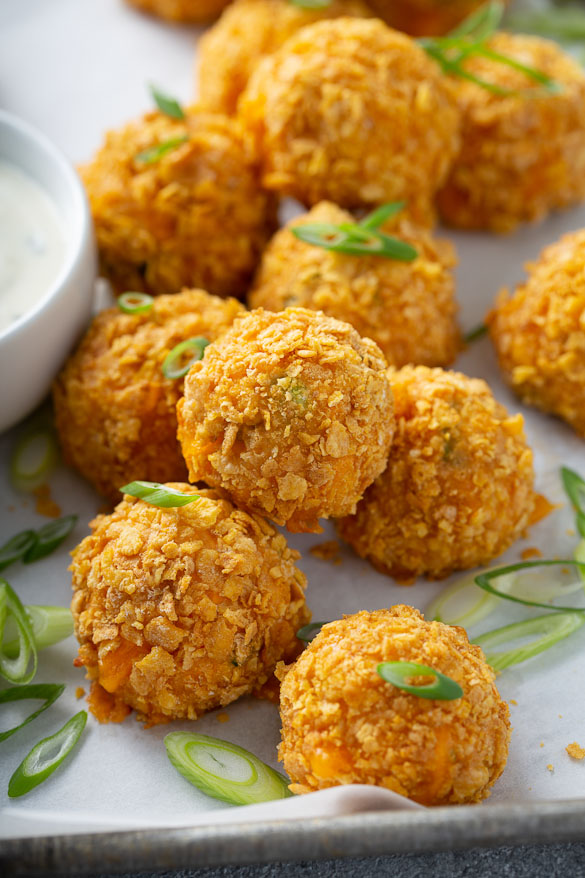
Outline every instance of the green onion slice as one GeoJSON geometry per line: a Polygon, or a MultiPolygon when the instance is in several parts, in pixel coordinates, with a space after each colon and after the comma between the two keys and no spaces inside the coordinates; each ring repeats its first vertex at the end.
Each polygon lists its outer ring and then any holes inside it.
{"type": "Polygon", "coordinates": [[[488,331],[486,324],[480,324],[471,330],[465,335],[463,340],[466,345],[472,344],[474,341],[478,340],[486,335],[488,331]]]}
{"type": "MultiPolygon", "coordinates": [[[[526,599],[513,594],[498,590],[490,583],[494,580],[521,570],[545,567],[577,567],[577,571],[583,571],[584,565],[578,560],[540,560],[536,561],[528,561],[494,569],[480,574],[475,577],[476,584],[487,592],[498,597],[527,606],[539,607],[555,612],[571,612],[577,614],[585,614],[585,608],[561,606],[526,599]]],[[[567,594],[575,590],[575,584],[571,582],[567,594]]],[[[563,591],[557,589],[557,594],[563,591]]]]}
{"type": "Polygon", "coordinates": [[[579,543],[574,553],[574,559],[580,566],[578,567],[579,573],[581,579],[585,584],[585,537],[579,543]]]}
{"type": "Polygon", "coordinates": [[[203,357],[206,347],[210,344],[209,340],[203,337],[191,338],[179,343],[166,355],[162,365],[162,372],[167,379],[174,380],[185,376],[193,364],[201,360],[203,357]],[[185,356],[186,352],[190,354],[185,362],[185,356]]]}
{"type": "MultiPolygon", "coordinates": [[[[475,583],[476,574],[472,573],[457,580],[442,591],[428,606],[425,611],[425,618],[451,625],[461,625],[467,628],[480,621],[492,612],[498,605],[498,598],[483,591],[475,583]]],[[[517,581],[517,576],[512,574],[508,577],[502,578],[500,589],[508,592],[512,590],[517,581]]]]}
{"type": "Polygon", "coordinates": [[[331,4],[332,0],[289,0],[292,4],[298,7],[306,9],[318,10],[327,8],[331,4]]]}
{"type": "Polygon", "coordinates": [[[51,554],[66,538],[70,534],[78,520],[78,515],[68,515],[55,520],[46,525],[37,531],[35,543],[27,550],[22,559],[25,564],[31,563],[39,560],[51,554]]]}
{"type": "Polygon", "coordinates": [[[566,8],[551,7],[544,10],[520,11],[507,15],[505,23],[506,29],[525,34],[530,33],[546,37],[556,38],[563,41],[579,41],[585,39],[585,10],[574,5],[566,8]]]}
{"type": "Polygon", "coordinates": [[[8,790],[9,797],[14,798],[24,795],[43,782],[59,767],[71,752],[77,743],[85,727],[87,720],[87,712],[82,710],[71,718],[59,731],[36,744],[18,767],[10,779],[8,790]]]}
{"type": "Polygon", "coordinates": [[[460,685],[451,678],[432,668],[418,663],[401,661],[384,662],[377,665],[376,671],[383,680],[408,693],[424,699],[443,700],[447,701],[459,699],[464,694],[460,685]],[[432,683],[417,685],[408,682],[408,680],[419,676],[436,678],[432,683]]]}
{"type": "Polygon", "coordinates": [[[151,83],[150,88],[151,94],[159,110],[166,115],[174,119],[183,120],[185,119],[185,113],[177,100],[163,93],[155,86],[151,83]]]}
{"type": "Polygon", "coordinates": [[[60,696],[63,692],[65,688],[65,684],[34,684],[32,685],[20,686],[12,688],[8,688],[0,691],[0,704],[24,700],[28,700],[43,699],[43,704],[31,713],[18,725],[0,733],[0,742],[6,739],[21,729],[26,725],[31,722],[54,703],[60,696]]]}
{"type": "Polygon", "coordinates": [[[173,151],[190,139],[186,133],[185,135],[170,139],[140,152],[135,156],[135,160],[143,164],[154,164],[167,154],[173,151]]]}
{"type": "Polygon", "coordinates": [[[120,488],[120,492],[139,498],[152,505],[164,508],[168,508],[181,507],[189,504],[200,498],[198,494],[186,494],[160,483],[143,481],[134,481],[120,488]]]}
{"type": "Polygon", "coordinates": [[[10,466],[11,480],[16,489],[24,491],[32,491],[45,482],[57,464],[58,458],[58,446],[54,431],[47,428],[43,428],[26,433],[17,443],[12,454],[10,466]]]}
{"type": "Polygon", "coordinates": [[[393,202],[382,205],[373,211],[360,221],[359,225],[362,229],[371,230],[378,230],[383,224],[403,210],[407,202],[401,201],[399,202],[393,202]]]}
{"type": "Polygon", "coordinates": [[[29,683],[33,678],[37,669],[37,653],[31,624],[20,600],[9,584],[4,580],[0,578],[0,675],[12,683],[19,684],[29,683]],[[13,619],[18,634],[18,649],[16,653],[7,654],[4,647],[4,633],[8,619],[13,619]],[[27,670],[32,660],[32,666],[29,672],[27,670]]]}
{"type": "Polygon", "coordinates": [[[325,223],[311,223],[293,226],[289,229],[298,239],[310,244],[324,249],[351,255],[372,255],[400,261],[412,261],[418,256],[417,250],[411,245],[396,238],[374,229],[366,229],[356,224],[349,224],[337,225],[325,223]]]}
{"type": "Polygon", "coordinates": [[[117,300],[118,307],[124,313],[134,315],[146,313],[151,310],[154,302],[153,297],[145,293],[136,291],[129,291],[120,295],[117,300]]]}
{"type": "Polygon", "coordinates": [[[581,536],[585,538],[585,482],[578,473],[566,467],[561,467],[561,473],[564,489],[572,503],[576,513],[576,520],[577,528],[581,536]]]}
{"type": "Polygon", "coordinates": [[[316,637],[324,625],[328,624],[328,621],[323,621],[319,622],[314,622],[301,627],[296,633],[297,638],[308,643],[316,637]]]}
{"type": "Polygon", "coordinates": [[[211,797],[235,805],[244,805],[291,797],[286,778],[245,749],[222,739],[186,732],[172,732],[164,738],[168,758],[179,773],[202,792],[211,797]]]}
{"type": "MultiPolygon", "coordinates": [[[[71,611],[66,607],[54,606],[24,605],[25,612],[31,624],[33,637],[37,651],[55,644],[69,637],[73,632],[73,622],[71,611]]],[[[16,628],[13,619],[8,619],[4,631],[3,651],[8,657],[13,658],[18,654],[19,644],[16,628]]]]}
{"type": "Polygon", "coordinates": [[[543,652],[573,633],[585,624],[585,616],[570,612],[543,615],[499,628],[475,638],[473,642],[484,650],[486,661],[496,670],[502,670],[525,661],[543,652]],[[536,636],[530,642],[504,651],[490,651],[495,648],[532,635],[536,636]]]}
{"type": "Polygon", "coordinates": [[[36,541],[36,532],[33,530],[26,530],[17,534],[0,547],[0,570],[4,569],[14,562],[22,558],[26,553],[33,546],[36,541]]]}

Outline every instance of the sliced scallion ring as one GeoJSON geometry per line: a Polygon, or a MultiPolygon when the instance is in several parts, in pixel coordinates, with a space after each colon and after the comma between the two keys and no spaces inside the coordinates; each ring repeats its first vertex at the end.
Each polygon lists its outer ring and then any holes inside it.
{"type": "MultiPolygon", "coordinates": [[[[483,591],[475,584],[475,573],[462,577],[442,591],[428,606],[425,611],[425,617],[430,621],[438,621],[447,624],[468,627],[480,621],[492,612],[498,604],[498,598],[483,591]]],[[[512,575],[500,584],[501,590],[511,591],[517,579],[516,575],[512,575]]]]}
{"type": "Polygon", "coordinates": [[[146,165],[155,163],[169,153],[175,150],[189,140],[189,137],[186,133],[185,135],[173,138],[158,144],[142,151],[135,156],[135,161],[146,165]]]}
{"type": "Polygon", "coordinates": [[[33,491],[46,481],[58,462],[58,447],[54,432],[46,427],[26,433],[17,443],[12,454],[10,463],[11,481],[16,489],[24,491],[33,491]]]}
{"type": "Polygon", "coordinates": [[[6,739],[18,731],[31,722],[54,703],[60,696],[63,692],[65,688],[65,684],[31,684],[33,685],[19,686],[5,689],[0,692],[0,704],[24,700],[32,700],[43,699],[43,704],[27,716],[19,725],[1,732],[0,733],[0,742],[6,739]]]}
{"type": "Polygon", "coordinates": [[[36,673],[37,665],[37,653],[31,624],[20,600],[9,584],[4,580],[0,578],[0,675],[10,682],[16,684],[25,684],[30,682],[36,673]],[[4,649],[4,635],[6,624],[11,617],[17,630],[18,648],[16,654],[8,655],[4,649]],[[32,660],[32,668],[28,669],[32,660]]]}
{"type": "Polygon", "coordinates": [[[477,340],[478,340],[487,334],[488,330],[487,326],[484,324],[480,324],[466,334],[463,339],[464,343],[467,345],[471,344],[477,340]]]}
{"type": "Polygon", "coordinates": [[[332,0],[289,0],[291,4],[301,8],[312,10],[318,10],[327,8],[331,4],[332,0]]]}
{"type": "Polygon", "coordinates": [[[78,515],[68,515],[51,522],[39,529],[36,533],[36,539],[34,544],[27,550],[22,559],[25,564],[32,563],[41,559],[49,555],[63,542],[73,529],[78,519],[78,515]]]}
{"type": "Polygon", "coordinates": [[[138,292],[128,291],[120,295],[117,300],[118,307],[124,313],[132,315],[136,315],[146,313],[151,310],[154,302],[153,297],[143,292],[138,292]]]}
{"type": "Polygon", "coordinates": [[[297,638],[304,642],[309,642],[315,638],[319,633],[322,627],[329,623],[326,621],[322,621],[320,622],[314,622],[306,625],[299,629],[296,633],[297,638]]]}
{"type": "Polygon", "coordinates": [[[222,739],[186,732],[172,732],[164,738],[168,758],[179,773],[202,792],[211,797],[235,805],[244,805],[291,797],[286,778],[245,749],[222,739]]]}
{"type": "Polygon", "coordinates": [[[499,628],[474,638],[473,642],[481,647],[490,666],[496,670],[502,670],[525,661],[543,652],[573,633],[585,624],[585,616],[570,612],[543,615],[499,628]],[[532,635],[536,637],[528,643],[503,651],[491,652],[494,648],[532,635]]]}
{"type": "Polygon", "coordinates": [[[9,797],[14,798],[24,795],[47,779],[63,762],[71,752],[77,743],[85,727],[87,720],[87,712],[83,710],[73,716],[57,733],[42,740],[34,746],[15,771],[9,781],[8,793],[9,797]]]}
{"type": "Polygon", "coordinates": [[[162,372],[167,379],[174,380],[185,376],[193,364],[203,358],[205,348],[210,344],[209,340],[203,337],[195,337],[184,341],[178,344],[168,353],[163,362],[162,367],[162,372]],[[185,362],[185,353],[190,353],[190,355],[185,362]]]}
{"type": "Polygon", "coordinates": [[[36,532],[33,530],[26,530],[17,534],[0,547],[0,570],[4,569],[14,562],[22,558],[26,553],[33,546],[36,541],[36,532]]]}
{"type": "Polygon", "coordinates": [[[378,663],[376,670],[381,678],[401,690],[424,699],[441,700],[449,701],[461,698],[464,694],[460,685],[451,678],[428,666],[413,662],[397,661],[378,663]],[[413,684],[407,681],[416,677],[434,677],[433,682],[419,685],[413,684]]]}
{"type": "MultiPolygon", "coordinates": [[[[578,614],[585,614],[585,608],[562,606],[524,599],[513,594],[500,591],[491,584],[492,580],[523,570],[544,567],[577,567],[578,571],[583,571],[583,564],[576,560],[540,560],[538,561],[526,561],[484,572],[475,577],[476,584],[487,592],[501,598],[527,606],[539,607],[554,612],[570,612],[578,614]]],[[[571,584],[571,590],[574,590],[574,584],[571,584]]]]}
{"type": "Polygon", "coordinates": [[[406,242],[386,234],[376,229],[367,229],[357,224],[349,224],[337,225],[325,223],[309,223],[291,226],[290,230],[298,239],[314,246],[333,251],[357,256],[372,255],[402,261],[412,261],[417,257],[418,253],[414,247],[406,242]]]}
{"type": "Polygon", "coordinates": [[[585,538],[585,482],[578,473],[566,467],[561,467],[561,474],[564,488],[571,501],[576,513],[576,522],[580,535],[585,538]]]}
{"type": "Polygon", "coordinates": [[[162,92],[155,86],[151,84],[150,89],[151,94],[159,110],[166,115],[172,118],[180,120],[185,119],[185,113],[177,100],[162,92]]]}
{"type": "Polygon", "coordinates": [[[585,582],[585,537],[579,543],[574,553],[574,557],[580,566],[578,568],[579,572],[582,582],[585,582]]]}
{"type": "Polygon", "coordinates": [[[378,230],[383,224],[403,210],[406,205],[404,201],[385,203],[377,208],[360,221],[359,225],[362,229],[369,230],[378,230]]]}
{"type": "Polygon", "coordinates": [[[182,507],[200,499],[199,494],[186,494],[175,489],[160,483],[141,481],[135,481],[120,488],[121,492],[143,500],[149,504],[163,508],[167,508],[182,507]]]}
{"type": "MultiPolygon", "coordinates": [[[[71,613],[68,607],[52,606],[24,605],[25,612],[31,624],[36,649],[40,650],[55,644],[69,637],[73,632],[73,621],[71,613]]],[[[15,625],[13,619],[8,619],[4,631],[3,651],[8,657],[13,658],[18,654],[19,642],[15,625]]]]}

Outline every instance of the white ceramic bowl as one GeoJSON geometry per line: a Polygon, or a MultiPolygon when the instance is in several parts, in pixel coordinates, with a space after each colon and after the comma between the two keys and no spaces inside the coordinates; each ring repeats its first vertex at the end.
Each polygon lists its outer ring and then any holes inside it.
{"type": "Polygon", "coordinates": [[[0,158],[12,163],[37,182],[49,195],[61,221],[65,239],[65,255],[60,273],[32,308],[0,333],[0,433],[14,425],[32,411],[45,397],[56,374],[90,319],[97,264],[91,216],[82,183],[70,163],[46,137],[13,115],[0,111],[0,158]]]}

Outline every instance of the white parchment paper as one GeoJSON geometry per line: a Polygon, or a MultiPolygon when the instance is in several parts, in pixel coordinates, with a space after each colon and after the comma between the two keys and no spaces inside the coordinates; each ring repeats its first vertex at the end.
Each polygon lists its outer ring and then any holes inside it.
{"type": "MultiPolygon", "coordinates": [[[[117,0],[0,0],[0,105],[38,126],[76,162],[90,158],[107,128],[114,127],[151,106],[145,83],[153,81],[185,103],[192,98],[195,29],[173,27],[139,15],[117,0]]],[[[178,775],[167,760],[162,742],[169,726],[145,730],[131,718],[121,725],[101,726],[91,719],[78,751],[49,781],[21,800],[10,801],[6,794],[8,778],[30,747],[62,725],[83,703],[75,699],[75,687],[86,684],[82,672],[71,667],[77,647],[73,639],[43,652],[37,682],[66,681],[68,689],[56,704],[21,732],[0,745],[0,837],[118,828],[190,825],[234,819],[231,809],[200,794],[178,775]]],[[[585,747],[584,628],[544,655],[503,673],[498,681],[501,694],[510,701],[514,729],[508,766],[489,801],[518,801],[585,798],[585,762],[573,761],[564,748],[575,740],[585,747]]],[[[459,252],[458,290],[463,326],[467,329],[479,323],[498,289],[522,279],[524,262],[536,257],[543,246],[569,231],[585,225],[585,208],[559,215],[506,239],[475,234],[451,234],[459,252]]],[[[324,535],[292,536],[289,541],[304,554],[300,563],[309,580],[308,601],[315,619],[327,619],[362,609],[374,609],[405,601],[423,610],[444,585],[422,582],[408,588],[398,586],[344,548],[340,565],[317,560],[307,552],[310,547],[335,536],[327,523],[324,535]]],[[[501,559],[516,562],[525,546],[538,546],[546,556],[570,556],[577,539],[566,532],[575,526],[561,487],[558,470],[562,463],[585,472],[585,445],[563,423],[523,408],[528,437],[535,451],[538,489],[563,507],[534,528],[501,559]]],[[[85,534],[102,501],[77,474],[61,467],[52,480],[53,495],[65,513],[78,513],[79,525],[56,554],[36,566],[9,568],[9,579],[25,603],[70,603],[68,552],[85,534]]],[[[223,737],[248,748],[275,767],[280,723],[275,705],[244,698],[224,710],[210,713],[195,724],[177,723],[171,726],[223,737]],[[218,722],[218,713],[228,713],[228,722],[218,722]]],[[[376,788],[355,787],[328,791],[305,798],[238,810],[238,819],[289,818],[416,805],[376,788]]],[[[19,430],[0,437],[0,543],[19,530],[44,524],[30,500],[11,493],[6,464],[19,430]]],[[[481,340],[458,360],[456,369],[488,380],[497,398],[512,411],[522,409],[501,382],[488,339],[481,340]]],[[[505,623],[503,617],[483,622],[483,630],[505,623]]]]}

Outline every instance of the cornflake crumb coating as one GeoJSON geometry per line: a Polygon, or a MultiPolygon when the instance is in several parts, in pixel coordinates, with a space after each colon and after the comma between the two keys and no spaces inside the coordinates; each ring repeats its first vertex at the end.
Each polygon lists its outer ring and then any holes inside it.
{"type": "Polygon", "coordinates": [[[192,481],[200,480],[228,491],[237,504],[263,514],[292,531],[319,532],[318,518],[350,513],[366,488],[384,468],[394,429],[392,395],[385,371],[383,354],[371,339],[362,339],[350,325],[306,309],[297,308],[275,313],[258,309],[237,320],[221,340],[207,347],[204,359],[193,365],[185,380],[185,396],[178,404],[179,437],[192,481]]]}
{"type": "Polygon", "coordinates": [[[571,425],[579,435],[585,437],[585,229],[564,236],[557,242],[545,248],[536,263],[528,266],[529,278],[517,287],[511,297],[507,289],[501,292],[487,320],[491,336],[505,380],[524,402],[561,417],[571,425]]]}
{"type": "Polygon", "coordinates": [[[453,362],[461,346],[461,339],[456,319],[457,311],[452,270],[456,262],[453,248],[449,242],[436,240],[428,231],[400,217],[386,224],[383,230],[413,245],[418,252],[417,258],[411,263],[374,256],[356,256],[333,252],[305,243],[294,236],[289,228],[310,223],[331,223],[335,225],[356,222],[349,213],[328,202],[321,202],[308,213],[293,220],[288,227],[278,231],[265,250],[249,298],[250,306],[277,311],[292,305],[323,311],[328,316],[349,322],[362,336],[371,338],[379,345],[389,364],[399,367],[411,362],[443,367],[453,362]]]}
{"type": "Polygon", "coordinates": [[[494,685],[494,673],[486,663],[480,648],[470,644],[463,628],[426,621],[416,609],[401,605],[388,609],[358,613],[325,625],[291,668],[277,667],[277,674],[281,679],[282,742],[278,753],[292,781],[290,788],[294,793],[305,793],[338,785],[354,783],[379,785],[428,806],[479,802],[489,795],[490,789],[505,768],[510,734],[509,711],[494,685]],[[406,661],[427,665],[454,679],[463,688],[463,697],[450,701],[424,699],[405,692],[382,680],[375,670],[379,662],[406,661]]]}
{"type": "Polygon", "coordinates": [[[341,18],[319,22],[302,29],[256,67],[238,105],[239,116],[254,142],[262,163],[264,184],[268,189],[289,195],[310,206],[324,199],[349,208],[405,199],[412,216],[428,224],[434,217],[433,199],[436,191],[444,181],[459,147],[459,113],[445,78],[434,61],[409,37],[392,30],[377,19],[341,18]]]}
{"type": "Polygon", "coordinates": [[[197,23],[206,22],[217,17],[231,0],[125,0],[130,4],[143,11],[174,22],[197,23]]]}
{"type": "Polygon", "coordinates": [[[117,291],[138,290],[153,294],[174,293],[183,287],[200,287],[220,296],[237,295],[245,292],[264,245],[275,227],[275,205],[272,197],[260,189],[258,172],[250,152],[243,141],[240,128],[234,120],[192,107],[185,108],[186,120],[176,120],[158,112],[151,112],[119,129],[107,132],[104,144],[91,162],[79,169],[88,194],[95,225],[102,271],[117,291]],[[189,138],[149,163],[139,158],[140,153],[185,136],[189,138]]]}
{"type": "Polygon", "coordinates": [[[520,223],[542,219],[551,211],[581,202],[585,197],[585,74],[580,65],[553,42],[534,37],[498,33],[488,42],[489,48],[549,75],[561,86],[560,93],[546,93],[542,86],[509,66],[478,56],[469,57],[465,65],[470,72],[506,89],[515,90],[517,94],[509,96],[496,95],[467,80],[450,78],[452,89],[462,113],[462,146],[447,183],[438,196],[439,210],[444,220],[456,227],[483,229],[499,232],[511,232],[520,223]]]}
{"type": "Polygon", "coordinates": [[[390,25],[398,30],[417,36],[442,35],[447,33],[486,2],[483,0],[369,0],[371,6],[376,13],[390,25]]]}
{"type": "Polygon", "coordinates": [[[179,342],[202,335],[212,342],[222,334],[245,308],[234,299],[219,299],[200,290],[185,290],[179,294],[155,298],[151,311],[137,315],[124,314],[118,307],[107,309],[96,316],[82,341],[54,383],[53,392],[56,424],[65,460],[81,472],[102,494],[114,501],[120,500],[120,487],[136,479],[164,482],[186,479],[187,472],[177,438],[176,404],[183,392],[183,379],[170,380],[164,377],[161,367],[166,356],[179,342]]]}
{"type": "Polygon", "coordinates": [[[368,559],[379,571],[406,583],[423,574],[432,579],[444,578],[454,571],[484,565],[505,551],[524,531],[531,522],[535,504],[532,450],[526,445],[522,415],[511,415],[495,400],[486,382],[454,372],[409,366],[397,371],[388,370],[395,401],[396,431],[386,470],[367,491],[355,514],[338,522],[339,533],[359,555],[368,559]]]}
{"type": "Polygon", "coordinates": [[[73,551],[73,612],[76,634],[80,644],[78,661],[86,665],[89,678],[98,682],[118,703],[127,704],[151,724],[181,718],[195,719],[206,711],[222,706],[261,687],[271,676],[278,660],[294,659],[299,644],[294,633],[311,618],[304,601],[305,577],[294,565],[299,555],[288,548],[285,538],[261,518],[239,510],[220,493],[179,483],[170,484],[184,493],[199,494],[201,499],[180,508],[160,508],[126,495],[111,515],[99,515],[91,524],[93,532],[73,551]]]}
{"type": "Polygon", "coordinates": [[[361,0],[334,0],[323,9],[310,9],[297,6],[289,0],[236,0],[227,7],[218,22],[203,35],[198,45],[198,61],[199,99],[202,105],[230,115],[236,112],[238,99],[257,63],[265,56],[273,53],[291,36],[301,28],[324,18],[336,18],[342,16],[368,17],[373,14],[361,0]]]}

